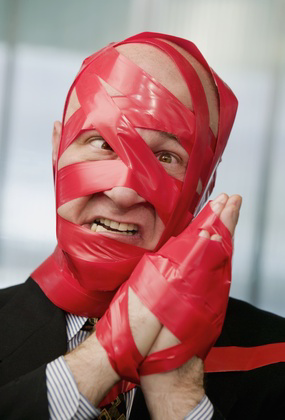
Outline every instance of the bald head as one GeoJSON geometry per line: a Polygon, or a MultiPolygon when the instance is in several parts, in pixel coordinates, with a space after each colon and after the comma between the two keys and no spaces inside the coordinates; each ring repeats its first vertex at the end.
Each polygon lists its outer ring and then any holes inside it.
{"type": "MultiPolygon", "coordinates": [[[[185,105],[189,109],[193,110],[192,99],[185,81],[177,67],[167,54],[155,47],[147,44],[133,43],[118,45],[115,49],[127,58],[132,61],[155,79],[165,87],[185,105]]],[[[210,74],[192,55],[179,46],[167,40],[162,40],[169,44],[182,54],[193,67],[197,74],[203,86],[207,101],[210,121],[210,127],[216,137],[218,131],[218,122],[219,118],[218,103],[218,96],[215,84],[210,74]]],[[[80,106],[75,89],[71,93],[65,118],[65,123],[80,106]]],[[[102,84],[110,96],[120,96],[121,94],[101,79],[100,80],[102,84]]]]}
{"type": "MultiPolygon", "coordinates": [[[[148,44],[131,43],[117,46],[116,48],[120,53],[128,58],[153,77],[164,86],[184,104],[189,109],[193,110],[192,100],[186,83],[174,62],[162,51],[155,47],[148,44]]],[[[218,120],[219,116],[218,107],[218,96],[215,84],[211,76],[205,68],[189,53],[179,46],[167,40],[162,40],[169,44],[182,54],[194,68],[201,82],[205,92],[208,106],[210,122],[210,127],[216,137],[218,130],[218,120]]]]}

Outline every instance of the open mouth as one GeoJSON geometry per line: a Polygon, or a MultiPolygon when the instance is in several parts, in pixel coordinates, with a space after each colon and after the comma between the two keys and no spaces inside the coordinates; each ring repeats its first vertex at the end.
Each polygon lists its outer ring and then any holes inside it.
{"type": "Polygon", "coordinates": [[[109,219],[103,218],[97,218],[91,225],[91,230],[94,232],[107,232],[119,234],[132,236],[138,233],[138,229],[139,229],[137,225],[129,223],[120,223],[109,219]]]}

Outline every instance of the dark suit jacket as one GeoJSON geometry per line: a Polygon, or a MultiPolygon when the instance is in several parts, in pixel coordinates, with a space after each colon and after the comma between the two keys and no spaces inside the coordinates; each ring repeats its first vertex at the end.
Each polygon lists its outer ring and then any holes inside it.
{"type": "MultiPolygon", "coordinates": [[[[26,283],[0,291],[0,419],[48,419],[45,371],[46,364],[66,352],[67,344],[65,314],[48,300],[34,281],[29,279],[26,283]]],[[[215,406],[215,419],[285,419],[285,363],[278,363],[247,372],[236,372],[207,374],[205,379],[206,393],[215,406]]],[[[276,342],[285,341],[285,320],[280,317],[261,311],[245,303],[231,298],[223,331],[216,346],[253,346],[276,342]]],[[[142,393],[139,389],[136,394],[131,416],[132,420],[149,418],[142,393]]]]}

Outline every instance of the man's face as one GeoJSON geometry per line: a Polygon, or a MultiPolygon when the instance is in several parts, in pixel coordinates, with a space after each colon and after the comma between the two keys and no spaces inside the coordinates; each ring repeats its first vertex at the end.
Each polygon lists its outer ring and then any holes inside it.
{"type": "MultiPolygon", "coordinates": [[[[63,218],[93,231],[95,235],[104,235],[116,240],[141,247],[152,251],[158,243],[165,228],[164,224],[152,204],[148,202],[133,189],[124,187],[115,187],[91,196],[77,198],[62,205],[58,210],[58,214],[63,218]]],[[[162,84],[188,108],[192,109],[192,101],[186,84],[173,61],[165,54],[150,46],[139,44],[126,44],[118,47],[119,53],[123,54],[162,84]]],[[[176,137],[170,133],[155,130],[136,128],[137,132],[147,144],[167,173],[178,180],[183,181],[187,166],[189,156],[176,137]]],[[[88,161],[115,160],[120,159],[115,152],[96,130],[83,132],[62,154],[58,163],[58,169],[74,163],[88,161]]],[[[66,114],[66,121],[75,112],[79,105],[76,95],[71,95],[66,114]]],[[[216,110],[217,106],[209,106],[210,112],[210,126],[215,133],[217,125],[217,117],[211,118],[211,110],[216,110]]],[[[110,96],[116,96],[120,93],[104,82],[104,87],[110,96]]],[[[147,168],[149,162],[141,162],[147,168]]],[[[202,80],[204,76],[198,67],[197,72],[202,74],[202,80]]],[[[207,94],[210,89],[205,89],[207,94]]]]}
{"type": "MultiPolygon", "coordinates": [[[[96,235],[104,235],[116,240],[151,250],[155,248],[164,230],[164,225],[153,206],[142,197],[134,190],[126,187],[115,187],[109,190],[89,196],[75,199],[61,206],[58,210],[59,215],[65,219],[91,230],[96,235]]],[[[179,180],[183,181],[188,161],[188,154],[175,137],[169,133],[137,128],[138,132],[150,148],[168,174],[179,180]]],[[[62,155],[58,163],[58,169],[76,162],[107,160],[115,160],[120,159],[108,144],[96,130],[84,132],[70,145],[62,155]]]]}

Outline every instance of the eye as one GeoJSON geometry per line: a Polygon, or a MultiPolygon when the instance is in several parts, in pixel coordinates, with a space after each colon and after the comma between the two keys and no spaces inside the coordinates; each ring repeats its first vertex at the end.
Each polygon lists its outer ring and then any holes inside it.
{"type": "Polygon", "coordinates": [[[156,155],[158,159],[160,162],[168,164],[179,163],[180,160],[179,160],[178,156],[175,155],[171,153],[164,151],[162,151],[156,155]]]}
{"type": "Polygon", "coordinates": [[[100,149],[109,150],[113,151],[113,150],[110,146],[104,139],[100,138],[90,138],[89,140],[89,144],[91,144],[93,148],[100,149]]]}

